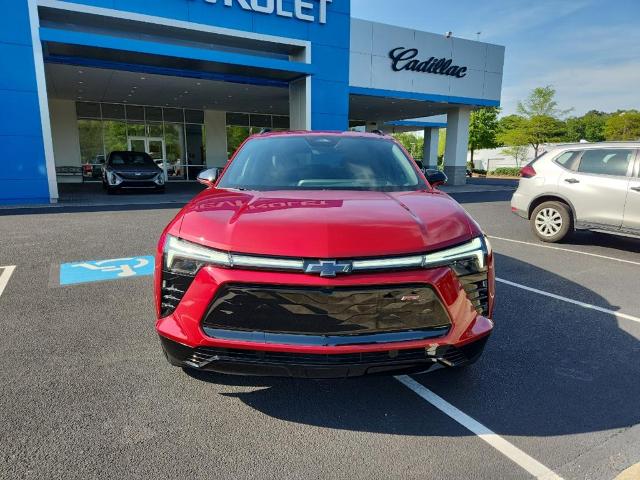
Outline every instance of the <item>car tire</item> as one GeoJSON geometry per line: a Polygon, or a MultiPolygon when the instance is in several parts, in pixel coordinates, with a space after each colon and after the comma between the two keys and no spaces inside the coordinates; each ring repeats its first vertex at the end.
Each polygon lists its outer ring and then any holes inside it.
{"type": "Polygon", "coordinates": [[[538,238],[544,242],[553,243],[559,242],[566,238],[573,230],[573,222],[571,213],[568,206],[563,203],[555,201],[549,201],[541,204],[536,207],[533,212],[530,219],[530,223],[532,231],[538,238]]]}

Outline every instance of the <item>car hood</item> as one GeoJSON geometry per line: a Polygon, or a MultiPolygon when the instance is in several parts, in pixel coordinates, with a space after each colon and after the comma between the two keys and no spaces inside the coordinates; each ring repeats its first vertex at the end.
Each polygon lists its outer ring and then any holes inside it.
{"type": "Polygon", "coordinates": [[[397,255],[433,250],[466,241],[479,233],[477,226],[457,203],[445,194],[437,191],[407,192],[298,191],[256,192],[210,189],[199,195],[182,210],[182,218],[169,233],[177,234],[182,238],[218,249],[243,253],[292,257],[323,258],[346,258],[397,255]]]}

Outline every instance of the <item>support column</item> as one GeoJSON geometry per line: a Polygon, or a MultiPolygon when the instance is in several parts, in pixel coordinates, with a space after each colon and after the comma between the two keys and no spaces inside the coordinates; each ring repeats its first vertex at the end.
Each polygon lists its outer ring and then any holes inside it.
{"type": "Polygon", "coordinates": [[[290,83],[289,89],[290,101],[290,130],[311,130],[311,77],[306,77],[290,83]]]}
{"type": "Polygon", "coordinates": [[[226,165],[228,159],[227,144],[226,119],[226,112],[209,110],[205,110],[205,117],[206,151],[206,163],[208,168],[223,167],[226,165]]]}
{"type": "MultiPolygon", "coordinates": [[[[76,103],[71,100],[50,99],[49,104],[49,108],[51,123],[51,129],[54,157],[56,167],[66,166],[81,167],[81,155],[78,124],[76,110],[76,103]]],[[[61,176],[56,179],[60,183],[82,183],[82,177],[74,176],[61,176]]],[[[97,163],[97,158],[91,160],[97,163]]]]}
{"type": "Polygon", "coordinates": [[[448,113],[446,146],[444,158],[445,160],[445,172],[449,179],[448,185],[466,185],[466,174],[467,156],[469,136],[469,125],[471,108],[467,107],[460,107],[448,113]]]}
{"type": "Polygon", "coordinates": [[[424,128],[424,144],[423,163],[425,167],[433,169],[437,168],[439,137],[439,128],[424,128]]]}

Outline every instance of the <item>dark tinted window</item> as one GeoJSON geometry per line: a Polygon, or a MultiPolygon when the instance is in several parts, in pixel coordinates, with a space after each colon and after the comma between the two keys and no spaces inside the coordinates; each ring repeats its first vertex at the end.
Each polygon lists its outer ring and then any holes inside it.
{"type": "Polygon", "coordinates": [[[104,119],[112,119],[121,120],[125,119],[125,110],[124,105],[118,104],[102,104],[102,115],[104,119]]]}
{"type": "Polygon", "coordinates": [[[413,163],[392,140],[381,138],[329,136],[296,136],[256,138],[250,141],[240,150],[219,184],[220,188],[242,188],[250,190],[299,190],[310,189],[405,191],[422,189],[427,187],[417,174],[413,163]]]}
{"type": "Polygon", "coordinates": [[[127,120],[133,120],[144,121],[144,107],[135,105],[127,105],[126,110],[127,120]]]}
{"type": "Polygon", "coordinates": [[[175,122],[182,123],[184,120],[183,110],[179,109],[169,108],[164,108],[164,122],[175,122]]]}
{"type": "Polygon", "coordinates": [[[203,124],[204,122],[204,113],[203,111],[191,110],[185,110],[185,121],[186,123],[190,123],[203,124]]]}
{"type": "Polygon", "coordinates": [[[248,114],[236,113],[227,113],[226,118],[227,116],[227,125],[232,126],[250,126],[250,119],[248,114]]]}
{"type": "Polygon", "coordinates": [[[591,150],[585,151],[581,158],[578,172],[584,173],[619,176],[626,176],[627,174],[629,165],[633,157],[633,150],[617,149],[603,149],[591,150]]]}
{"type": "Polygon", "coordinates": [[[76,110],[78,118],[101,118],[101,114],[100,103],[77,102],[76,105],[76,110]]]}
{"type": "Polygon", "coordinates": [[[114,167],[123,166],[157,166],[153,160],[148,154],[139,152],[113,152],[109,158],[109,164],[114,167]]]}

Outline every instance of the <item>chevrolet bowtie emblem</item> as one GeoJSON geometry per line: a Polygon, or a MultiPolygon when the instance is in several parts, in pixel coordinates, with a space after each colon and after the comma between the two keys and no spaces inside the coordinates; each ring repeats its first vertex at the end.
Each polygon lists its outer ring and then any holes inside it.
{"type": "Polygon", "coordinates": [[[335,277],[339,274],[344,274],[352,272],[352,264],[349,262],[340,262],[333,260],[325,261],[321,260],[317,262],[309,262],[305,264],[305,273],[310,274],[318,274],[322,277],[335,277]]]}

